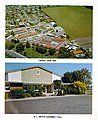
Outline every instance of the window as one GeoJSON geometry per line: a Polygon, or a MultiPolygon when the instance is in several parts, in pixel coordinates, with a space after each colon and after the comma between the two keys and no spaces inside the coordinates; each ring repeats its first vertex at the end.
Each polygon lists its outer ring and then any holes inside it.
{"type": "Polygon", "coordinates": [[[36,75],[40,75],[40,71],[38,69],[36,72],[36,75]]]}

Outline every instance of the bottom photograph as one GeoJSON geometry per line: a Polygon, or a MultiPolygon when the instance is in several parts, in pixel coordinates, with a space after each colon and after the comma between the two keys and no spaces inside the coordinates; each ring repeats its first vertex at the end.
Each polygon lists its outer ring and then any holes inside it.
{"type": "Polygon", "coordinates": [[[92,64],[90,63],[5,63],[5,114],[92,114],[92,64]]]}

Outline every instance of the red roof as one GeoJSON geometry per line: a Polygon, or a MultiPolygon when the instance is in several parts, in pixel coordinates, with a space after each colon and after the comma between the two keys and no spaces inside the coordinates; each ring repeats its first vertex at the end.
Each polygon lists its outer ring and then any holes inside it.
{"type": "Polygon", "coordinates": [[[57,38],[59,37],[55,38],[52,40],[60,41],[64,41],[64,38],[57,38]]]}
{"type": "Polygon", "coordinates": [[[45,46],[43,47],[50,48],[54,49],[55,47],[50,44],[45,44],[47,45],[43,45],[45,46]]]}
{"type": "Polygon", "coordinates": [[[43,40],[43,42],[51,42],[53,40],[43,40]]]}

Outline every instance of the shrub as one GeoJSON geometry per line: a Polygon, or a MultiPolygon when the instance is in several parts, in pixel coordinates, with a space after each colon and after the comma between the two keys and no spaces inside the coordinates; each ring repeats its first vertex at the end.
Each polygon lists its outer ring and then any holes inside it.
{"type": "Polygon", "coordinates": [[[37,92],[35,91],[33,91],[31,95],[34,97],[38,96],[37,95],[37,92]]]}
{"type": "Polygon", "coordinates": [[[20,52],[24,50],[24,46],[23,43],[20,43],[16,45],[16,52],[20,52]]]}
{"type": "Polygon", "coordinates": [[[76,82],[75,81],[73,85],[66,86],[64,90],[65,93],[68,94],[84,94],[86,89],[86,86],[83,82],[77,81],[76,82]]]}
{"type": "Polygon", "coordinates": [[[43,96],[43,97],[47,95],[45,94],[40,95],[43,96]]]}
{"type": "Polygon", "coordinates": [[[55,50],[55,49],[50,48],[49,51],[49,55],[54,55],[56,51],[55,50]]]}
{"type": "Polygon", "coordinates": [[[67,94],[80,94],[79,90],[72,85],[70,87],[69,85],[66,91],[67,94]]]}
{"type": "MultiPolygon", "coordinates": [[[[28,87],[27,87],[27,93],[29,93],[31,96],[33,96],[33,94],[36,94],[34,93],[34,89],[35,89],[33,85],[28,85],[28,87]]],[[[35,96],[35,95],[34,96],[35,96]]]]}
{"type": "Polygon", "coordinates": [[[15,47],[15,43],[11,42],[10,40],[6,40],[5,43],[5,48],[10,50],[14,48],[15,47]]]}
{"type": "Polygon", "coordinates": [[[26,97],[32,97],[31,94],[27,93],[25,93],[26,97]]]}
{"type": "Polygon", "coordinates": [[[5,93],[5,100],[9,99],[9,93],[5,93]]]}
{"type": "Polygon", "coordinates": [[[12,99],[25,98],[25,96],[26,98],[25,93],[23,89],[15,89],[10,91],[10,96],[12,99]]]}
{"type": "Polygon", "coordinates": [[[28,85],[27,87],[27,91],[26,92],[30,94],[30,95],[34,97],[38,96],[42,96],[42,92],[45,92],[45,87],[40,85],[39,85],[37,89],[36,89],[34,85],[28,85]]]}
{"type": "Polygon", "coordinates": [[[39,89],[38,96],[41,96],[44,88],[41,86],[39,86],[38,91],[39,89]]]}
{"type": "Polygon", "coordinates": [[[27,40],[26,43],[26,48],[30,48],[30,44],[27,40]]]}

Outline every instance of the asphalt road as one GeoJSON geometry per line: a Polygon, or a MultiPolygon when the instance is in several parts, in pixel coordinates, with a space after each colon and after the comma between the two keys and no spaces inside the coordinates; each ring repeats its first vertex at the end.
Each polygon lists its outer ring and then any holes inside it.
{"type": "Polygon", "coordinates": [[[5,49],[5,53],[6,53],[10,55],[15,58],[24,58],[26,57],[12,50],[5,49]]]}
{"type": "Polygon", "coordinates": [[[5,104],[5,113],[8,114],[92,114],[92,96],[88,95],[83,95],[81,96],[68,96],[58,97],[54,97],[39,99],[34,99],[24,100],[10,101],[6,101],[5,104]]]}

